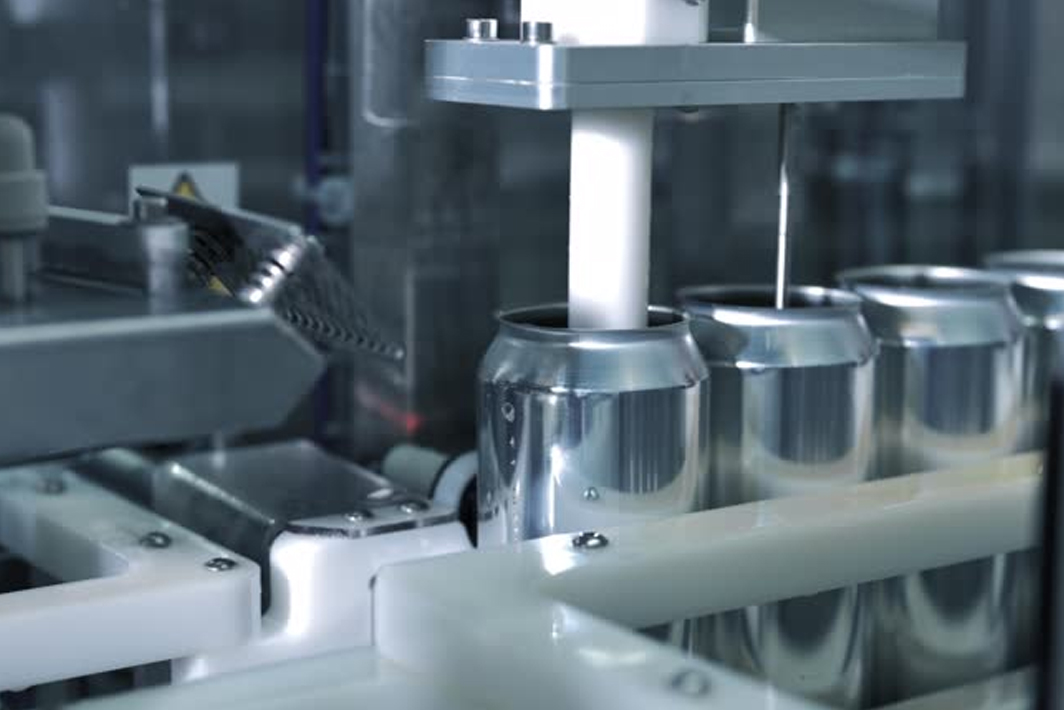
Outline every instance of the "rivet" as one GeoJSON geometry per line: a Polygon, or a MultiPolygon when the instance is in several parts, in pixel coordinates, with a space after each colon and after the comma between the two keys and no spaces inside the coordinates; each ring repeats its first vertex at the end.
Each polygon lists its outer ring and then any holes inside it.
{"type": "Polygon", "coordinates": [[[140,538],[139,543],[142,547],[157,549],[161,549],[168,548],[172,543],[171,537],[165,533],[158,531],[153,531],[146,534],[140,538]]]}

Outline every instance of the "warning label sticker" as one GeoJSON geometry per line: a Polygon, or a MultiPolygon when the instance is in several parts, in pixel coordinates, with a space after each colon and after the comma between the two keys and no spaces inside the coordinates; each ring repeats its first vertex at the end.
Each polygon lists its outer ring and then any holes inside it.
{"type": "Polygon", "coordinates": [[[146,187],[174,193],[184,197],[210,202],[221,207],[230,208],[238,208],[239,192],[239,171],[236,163],[193,163],[175,164],[135,165],[129,168],[129,197],[132,202],[137,187],[146,187]]]}

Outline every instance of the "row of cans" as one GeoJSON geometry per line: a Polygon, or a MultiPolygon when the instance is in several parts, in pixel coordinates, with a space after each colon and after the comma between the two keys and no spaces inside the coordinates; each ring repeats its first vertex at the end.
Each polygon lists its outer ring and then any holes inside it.
{"type": "MultiPolygon", "coordinates": [[[[501,314],[499,333],[483,360],[479,378],[479,539],[482,546],[618,525],[785,496],[813,494],[837,486],[976,463],[1043,446],[1048,373],[1059,356],[1055,334],[1064,324],[1064,253],[997,254],[982,271],[946,267],[898,266],[852,270],[839,276],[840,289],[794,288],[787,309],[776,310],[769,287],[690,288],[679,293],[680,310],[651,308],[648,328],[634,331],[569,330],[564,305],[524,309],[501,314]]],[[[848,709],[886,703],[987,677],[1029,661],[1038,567],[1033,552],[1023,552],[699,619],[692,637],[695,650],[764,678],[781,688],[848,709]]]]}

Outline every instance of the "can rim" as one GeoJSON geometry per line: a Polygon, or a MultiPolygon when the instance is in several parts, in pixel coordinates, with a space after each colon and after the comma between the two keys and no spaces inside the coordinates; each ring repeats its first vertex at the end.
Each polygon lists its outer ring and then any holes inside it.
{"type": "Polygon", "coordinates": [[[496,317],[503,331],[548,339],[571,339],[575,337],[619,338],[671,336],[678,332],[687,334],[689,318],[682,310],[657,306],[648,307],[648,326],[636,329],[608,329],[568,328],[568,304],[561,302],[550,303],[516,308],[497,312],[496,317]]]}
{"type": "Polygon", "coordinates": [[[996,299],[1008,293],[1008,280],[1000,275],[990,271],[962,267],[935,265],[884,265],[846,270],[838,274],[837,279],[844,286],[866,299],[887,301],[892,297],[900,295],[913,295],[941,299],[961,299],[966,300],[988,298],[996,299]]]}
{"type": "Polygon", "coordinates": [[[988,268],[998,271],[1002,271],[1022,273],[1044,273],[1048,272],[1064,274],[1064,250],[1056,249],[1033,249],[1029,250],[1014,250],[987,254],[983,260],[983,264],[988,268]]]}
{"type": "Polygon", "coordinates": [[[758,284],[742,284],[729,286],[714,285],[684,287],[677,292],[678,301],[687,312],[695,316],[707,313],[735,312],[746,315],[770,315],[776,320],[811,319],[830,318],[842,315],[848,316],[860,311],[861,299],[854,294],[843,290],[816,286],[795,286],[788,290],[788,306],[784,309],[776,309],[774,305],[774,287],[758,284]]]}

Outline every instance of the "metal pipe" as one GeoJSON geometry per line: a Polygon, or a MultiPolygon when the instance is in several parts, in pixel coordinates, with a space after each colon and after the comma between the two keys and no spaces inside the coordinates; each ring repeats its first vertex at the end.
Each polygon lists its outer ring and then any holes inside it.
{"type": "Polygon", "coordinates": [[[794,108],[794,104],[781,104],[779,112],[778,157],[779,192],[779,206],[775,295],[775,308],[781,310],[787,308],[792,256],[791,249],[790,219],[791,201],[791,163],[790,130],[794,108]]]}

